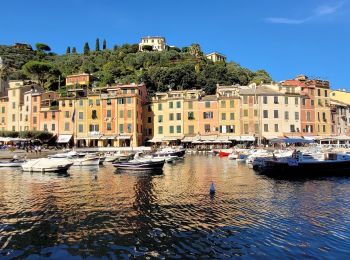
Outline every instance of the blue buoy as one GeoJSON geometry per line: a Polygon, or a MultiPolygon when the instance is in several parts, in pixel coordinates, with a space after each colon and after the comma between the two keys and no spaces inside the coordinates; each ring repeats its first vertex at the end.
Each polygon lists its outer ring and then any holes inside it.
{"type": "Polygon", "coordinates": [[[215,194],[215,189],[213,181],[210,186],[210,193],[211,195],[215,194]]]}

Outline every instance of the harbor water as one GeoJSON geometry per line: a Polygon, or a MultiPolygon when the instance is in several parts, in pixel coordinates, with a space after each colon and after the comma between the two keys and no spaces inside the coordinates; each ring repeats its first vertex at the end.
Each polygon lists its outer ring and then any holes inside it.
{"type": "Polygon", "coordinates": [[[110,164],[96,168],[71,168],[67,175],[57,174],[25,173],[20,170],[0,169],[0,259],[49,257],[59,259],[96,257],[111,258],[206,258],[210,259],[239,257],[248,258],[344,258],[350,254],[350,177],[329,177],[313,179],[285,180],[278,180],[259,175],[242,164],[223,158],[200,155],[201,156],[186,156],[184,160],[173,164],[165,164],[163,175],[153,175],[127,172],[119,173],[110,164]],[[212,181],[215,186],[215,194],[209,194],[212,181]]]}

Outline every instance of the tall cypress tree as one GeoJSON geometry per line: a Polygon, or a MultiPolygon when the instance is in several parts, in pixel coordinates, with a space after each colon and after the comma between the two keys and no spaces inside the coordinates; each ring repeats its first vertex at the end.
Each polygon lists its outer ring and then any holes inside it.
{"type": "Polygon", "coordinates": [[[83,49],[84,56],[85,55],[86,55],[90,53],[90,48],[88,42],[85,42],[83,49]]]}
{"type": "Polygon", "coordinates": [[[69,46],[68,46],[66,50],[66,54],[70,54],[71,52],[71,50],[69,46]]]}
{"type": "Polygon", "coordinates": [[[104,51],[107,47],[106,39],[104,39],[103,42],[103,49],[104,51]]]}
{"type": "Polygon", "coordinates": [[[75,54],[76,54],[76,47],[73,47],[72,49],[72,53],[75,54]]]}
{"type": "Polygon", "coordinates": [[[96,39],[95,49],[96,51],[100,51],[100,47],[99,38],[96,39]]]}

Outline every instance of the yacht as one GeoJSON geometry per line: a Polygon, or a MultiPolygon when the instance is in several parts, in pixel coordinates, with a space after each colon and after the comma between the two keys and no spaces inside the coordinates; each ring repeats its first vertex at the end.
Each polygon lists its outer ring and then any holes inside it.
{"type": "Polygon", "coordinates": [[[49,159],[51,158],[41,158],[37,159],[29,160],[21,165],[23,171],[32,172],[66,172],[73,164],[74,163],[69,160],[64,158],[49,159]]]}

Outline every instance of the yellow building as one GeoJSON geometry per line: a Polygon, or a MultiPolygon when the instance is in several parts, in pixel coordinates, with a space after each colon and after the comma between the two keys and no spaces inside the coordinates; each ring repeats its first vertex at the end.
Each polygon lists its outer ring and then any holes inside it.
{"type": "Polygon", "coordinates": [[[7,116],[8,102],[8,98],[7,96],[4,96],[0,97],[0,130],[2,131],[6,131],[7,129],[7,116]]]}
{"type": "Polygon", "coordinates": [[[151,46],[153,51],[164,51],[166,48],[166,41],[164,37],[156,36],[146,36],[148,37],[143,37],[142,36],[141,41],[139,44],[139,51],[144,51],[144,46],[151,46]]]}
{"type": "Polygon", "coordinates": [[[217,52],[214,52],[206,55],[207,59],[208,59],[214,62],[223,61],[221,62],[226,62],[226,56],[224,56],[224,55],[217,52]]]}
{"type": "Polygon", "coordinates": [[[339,101],[345,104],[350,105],[350,92],[348,92],[344,89],[342,90],[332,90],[331,93],[331,99],[334,100],[339,101]]]}
{"type": "Polygon", "coordinates": [[[239,91],[238,87],[234,86],[217,86],[217,92],[216,92],[218,99],[219,104],[218,108],[219,112],[219,136],[227,136],[227,140],[229,139],[233,140],[240,135],[240,104],[239,91]]]}

